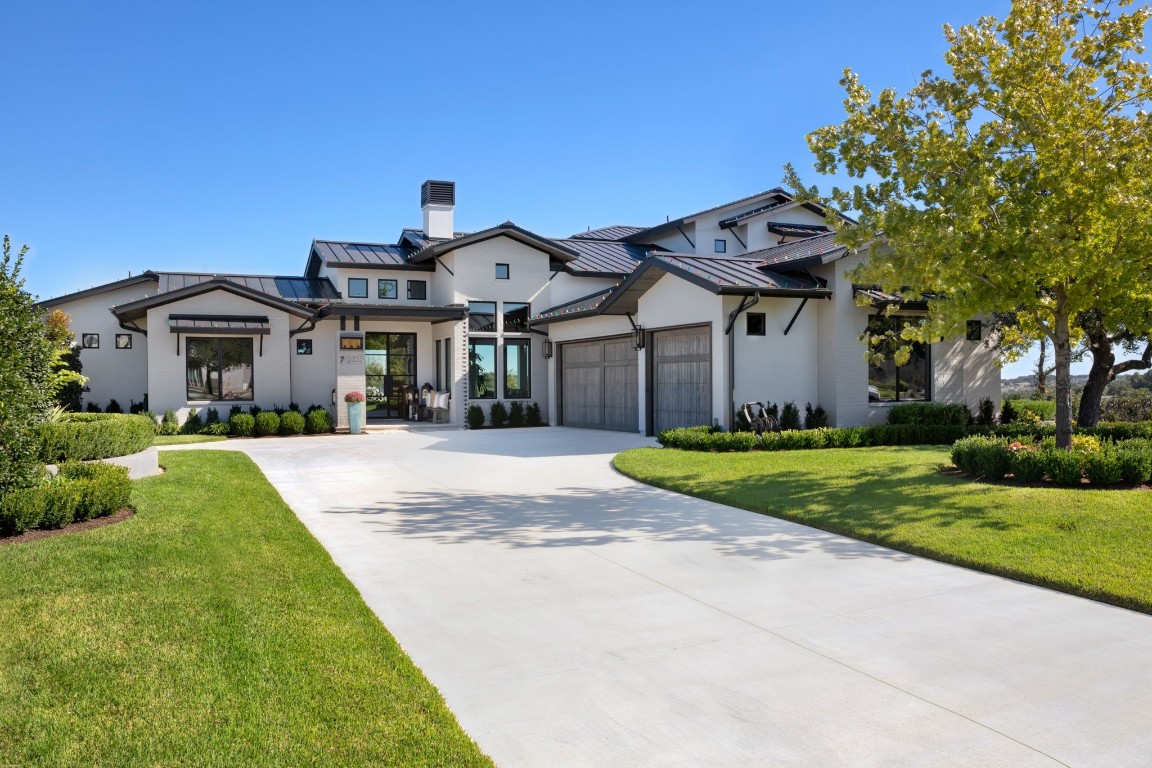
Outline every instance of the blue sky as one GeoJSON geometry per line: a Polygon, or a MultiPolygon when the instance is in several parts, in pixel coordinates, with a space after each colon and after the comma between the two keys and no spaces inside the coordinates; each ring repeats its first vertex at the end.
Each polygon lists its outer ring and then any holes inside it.
{"type": "Polygon", "coordinates": [[[1007,13],[1008,0],[833,2],[804,3],[340,3],[8,3],[0,13],[5,53],[0,75],[4,112],[0,125],[0,230],[32,248],[26,271],[28,289],[45,298],[151,269],[299,274],[313,237],[392,242],[403,226],[420,226],[419,184],[430,177],[457,181],[456,228],[475,230],[510,219],[536,232],[558,236],[609,224],[650,224],[779,185],[789,160],[815,181],[804,134],[841,118],[840,71],[850,65],[871,88],[909,88],[923,69],[942,66],[942,25],[1007,13]]]}

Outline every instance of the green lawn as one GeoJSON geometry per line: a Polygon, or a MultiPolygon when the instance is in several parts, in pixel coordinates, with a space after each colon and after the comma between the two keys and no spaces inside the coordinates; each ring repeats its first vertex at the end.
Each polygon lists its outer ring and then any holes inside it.
{"type": "Polygon", "coordinates": [[[172,445],[218,442],[227,440],[228,438],[224,436],[214,435],[157,435],[154,441],[154,445],[162,447],[172,445]]]}
{"type": "Polygon", "coordinates": [[[0,548],[0,766],[444,766],[491,765],[460,728],[437,692],[402,651],[337,568],[246,456],[233,452],[169,452],[162,455],[167,474],[133,483],[138,515],[114,526],[0,548]]]}
{"type": "Polygon", "coordinates": [[[615,466],[626,475],[649,484],[946,561],[1039,584],[1152,613],[1152,491],[1016,487],[986,484],[940,474],[938,467],[951,464],[946,447],[881,448],[737,453],[707,453],[645,448],[626,451],[615,458],[615,466]]]}

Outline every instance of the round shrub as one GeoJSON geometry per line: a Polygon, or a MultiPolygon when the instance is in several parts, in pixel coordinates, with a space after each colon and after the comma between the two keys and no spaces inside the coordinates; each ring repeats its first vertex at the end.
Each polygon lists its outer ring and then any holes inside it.
{"type": "Polygon", "coordinates": [[[508,420],[508,413],[506,408],[503,403],[497,402],[492,404],[489,417],[492,428],[501,428],[507,426],[508,420]]]}
{"type": "Polygon", "coordinates": [[[260,411],[255,418],[255,434],[258,436],[264,436],[275,435],[279,431],[280,423],[280,417],[273,411],[260,411]]]}
{"type": "Polygon", "coordinates": [[[44,424],[41,429],[41,458],[46,463],[58,463],[69,460],[82,461],[128,455],[140,452],[152,445],[155,434],[154,422],[146,416],[119,414],[65,414],[60,420],[44,424]]]}
{"type": "Polygon", "coordinates": [[[332,418],[326,409],[318,407],[309,410],[305,417],[305,431],[309,434],[324,434],[332,431],[332,418]]]}
{"type": "Polygon", "coordinates": [[[470,429],[479,429],[483,427],[485,420],[485,416],[483,408],[477,404],[473,404],[468,407],[466,418],[467,424],[470,429]]]}
{"type": "Polygon", "coordinates": [[[1011,470],[1016,479],[1023,482],[1038,482],[1044,479],[1045,473],[1045,460],[1041,451],[1033,449],[1024,448],[1013,452],[1011,470]]]}
{"type": "Polygon", "coordinates": [[[43,507],[42,498],[38,488],[24,488],[8,491],[0,500],[0,535],[17,535],[34,528],[38,527],[43,516],[43,507]]]}
{"type": "Polygon", "coordinates": [[[989,481],[999,481],[1011,470],[1013,458],[1008,439],[985,436],[974,436],[955,441],[953,445],[951,455],[954,464],[965,473],[983,478],[989,481]]]}
{"type": "Polygon", "coordinates": [[[245,413],[236,413],[231,416],[228,423],[232,435],[240,437],[248,437],[252,436],[255,430],[255,424],[256,420],[252,415],[245,413]]]}
{"type": "Polygon", "coordinates": [[[1124,483],[1135,485],[1149,482],[1152,477],[1152,447],[1148,447],[1147,442],[1134,440],[1127,443],[1122,443],[1117,446],[1117,459],[1119,464],[1121,479],[1124,483]]]}
{"type": "Polygon", "coordinates": [[[523,427],[525,423],[524,403],[517,401],[510,403],[508,415],[508,425],[511,427],[523,427]]]}
{"type": "Polygon", "coordinates": [[[298,411],[293,410],[289,410],[280,417],[279,433],[283,435],[298,435],[304,432],[306,425],[305,417],[298,411]]]}
{"type": "Polygon", "coordinates": [[[1087,454],[1084,458],[1083,468],[1084,472],[1090,483],[1097,485],[1109,485],[1121,482],[1122,478],[1121,464],[1114,448],[1109,447],[1099,451],[1087,454]]]}
{"type": "Polygon", "coordinates": [[[1080,484],[1083,471],[1084,453],[1073,450],[1065,450],[1053,448],[1043,448],[1043,452],[1046,473],[1054,483],[1061,485],[1076,485],[1080,484]]]}

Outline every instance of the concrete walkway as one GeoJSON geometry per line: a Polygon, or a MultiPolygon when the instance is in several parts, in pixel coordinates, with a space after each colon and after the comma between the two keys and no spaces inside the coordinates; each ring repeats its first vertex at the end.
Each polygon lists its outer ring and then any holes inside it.
{"type": "Polygon", "coordinates": [[[250,454],[445,698],[463,726],[500,766],[1146,766],[1152,764],[1152,617],[933,562],[766,517],[642,486],[615,473],[608,464],[613,453],[652,441],[621,434],[552,428],[532,430],[402,433],[228,443],[250,454]]]}

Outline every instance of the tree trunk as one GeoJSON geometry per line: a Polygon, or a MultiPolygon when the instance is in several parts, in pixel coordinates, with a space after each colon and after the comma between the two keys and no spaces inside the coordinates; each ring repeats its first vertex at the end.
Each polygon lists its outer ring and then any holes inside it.
{"type": "Polygon", "coordinates": [[[1082,394],[1077,420],[1078,425],[1082,427],[1095,427],[1100,420],[1101,400],[1107,385],[1115,378],[1114,366],[1115,358],[1111,341],[1106,331],[1098,326],[1087,330],[1087,336],[1092,357],[1092,364],[1085,388],[1082,394]]]}
{"type": "Polygon", "coordinates": [[[1070,449],[1072,433],[1071,416],[1071,349],[1068,314],[1065,308],[1066,298],[1062,288],[1055,291],[1056,309],[1054,314],[1053,333],[1052,337],[1055,362],[1056,437],[1057,448],[1070,449]]]}

